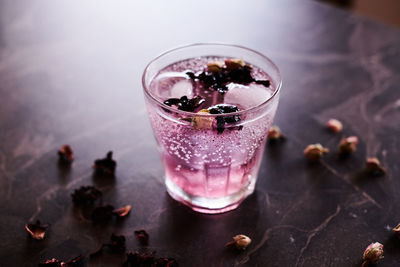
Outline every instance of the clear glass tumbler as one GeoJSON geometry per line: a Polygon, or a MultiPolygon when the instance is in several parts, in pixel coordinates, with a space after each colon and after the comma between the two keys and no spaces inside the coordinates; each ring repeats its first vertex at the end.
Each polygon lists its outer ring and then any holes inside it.
{"type": "Polygon", "coordinates": [[[221,213],[234,209],[248,196],[254,191],[268,131],[272,123],[278,105],[281,82],[280,72],[274,63],[267,57],[255,51],[241,46],[220,44],[193,44],[168,51],[151,61],[145,69],[142,79],[148,113],[160,153],[165,173],[165,182],[167,190],[171,197],[196,211],[204,213],[221,213]],[[188,81],[189,77],[182,77],[189,71],[199,71],[198,67],[211,59],[242,59],[255,70],[261,71],[268,76],[270,83],[269,92],[260,94],[259,90],[240,86],[225,95],[231,101],[246,103],[247,99],[258,103],[235,112],[220,114],[212,114],[204,112],[194,112],[179,110],[164,103],[166,99],[172,96],[179,98],[182,94],[195,95],[188,81]],[[159,78],[166,68],[179,74],[173,77],[164,74],[163,79],[159,78]],[[214,126],[221,122],[224,126],[222,131],[214,126]],[[177,84],[178,78],[180,83],[172,89],[167,86],[177,84]],[[232,122],[224,125],[224,121],[232,122]]]}

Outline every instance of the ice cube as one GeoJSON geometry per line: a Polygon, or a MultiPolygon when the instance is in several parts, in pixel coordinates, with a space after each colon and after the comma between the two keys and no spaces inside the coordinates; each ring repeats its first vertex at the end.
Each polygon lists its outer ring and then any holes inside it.
{"type": "Polygon", "coordinates": [[[157,76],[153,83],[155,86],[155,92],[157,96],[164,99],[173,98],[179,98],[185,95],[191,99],[193,91],[193,86],[191,81],[186,74],[179,72],[166,72],[157,76]]]}
{"type": "Polygon", "coordinates": [[[179,98],[185,95],[189,98],[192,98],[193,87],[191,81],[186,79],[187,80],[181,80],[174,84],[170,91],[170,98],[179,98]]]}
{"type": "Polygon", "coordinates": [[[242,85],[232,83],[228,85],[228,90],[225,94],[224,102],[228,104],[237,105],[245,109],[257,106],[261,104],[271,97],[272,93],[271,88],[267,88],[263,85],[257,84],[242,85]]]}

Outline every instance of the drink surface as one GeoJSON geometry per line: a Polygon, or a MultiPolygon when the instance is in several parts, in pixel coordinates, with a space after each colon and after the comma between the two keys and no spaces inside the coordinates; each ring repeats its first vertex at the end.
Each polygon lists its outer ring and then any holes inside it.
{"type": "MultiPolygon", "coordinates": [[[[149,88],[150,92],[160,100],[164,101],[170,98],[179,98],[183,96],[190,98],[197,96],[201,96],[205,101],[196,111],[218,104],[229,104],[237,106],[241,110],[245,110],[260,105],[271,97],[274,91],[273,85],[269,87],[259,84],[253,82],[248,84],[241,84],[237,82],[231,82],[227,84],[227,91],[223,94],[211,88],[208,88],[198,81],[193,81],[187,73],[199,74],[207,69],[207,63],[214,62],[223,62],[227,58],[211,57],[202,57],[181,61],[168,66],[160,71],[152,81],[149,88]]],[[[252,77],[258,80],[269,80],[269,75],[253,65],[251,71],[252,77]]]]}
{"type": "MultiPolygon", "coordinates": [[[[263,112],[248,115],[232,116],[222,121],[223,129],[219,128],[217,118],[206,118],[206,127],[196,127],[196,117],[189,118],[153,105],[148,105],[151,122],[162,157],[166,173],[166,183],[169,191],[179,190],[179,198],[196,205],[196,198],[199,198],[200,206],[208,206],[201,199],[217,199],[231,196],[239,193],[244,190],[250,194],[254,189],[255,182],[263,152],[267,133],[275,113],[277,104],[272,103],[270,107],[263,112]]],[[[206,85],[197,79],[193,79],[193,74],[197,77],[206,72],[208,63],[218,61],[224,62],[225,58],[211,57],[202,57],[181,61],[168,66],[161,70],[153,79],[149,87],[150,93],[162,102],[171,99],[180,99],[185,95],[189,100],[200,96],[202,103],[189,111],[195,113],[207,109],[212,111],[212,107],[219,104],[223,104],[236,107],[240,112],[260,105],[269,99],[274,91],[274,83],[269,86],[254,82],[242,84],[235,82],[226,83],[226,91],[222,93],[206,85]]],[[[251,75],[255,80],[262,81],[268,80],[269,76],[255,66],[251,66],[251,75]]],[[[210,209],[219,207],[210,205],[210,209]]]]}

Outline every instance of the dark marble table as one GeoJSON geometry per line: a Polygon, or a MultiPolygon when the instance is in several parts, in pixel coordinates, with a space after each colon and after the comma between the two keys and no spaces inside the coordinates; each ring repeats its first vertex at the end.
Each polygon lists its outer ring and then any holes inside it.
{"type": "Polygon", "coordinates": [[[400,266],[400,242],[390,230],[400,222],[400,148],[400,31],[339,10],[309,1],[227,1],[136,1],[8,1],[0,2],[0,156],[0,266],[31,266],[53,257],[65,260],[86,254],[85,264],[92,266],[121,266],[126,254],[105,253],[91,262],[87,255],[109,240],[111,233],[122,234],[127,237],[127,251],[139,249],[133,231],[144,228],[150,235],[149,251],[156,250],[159,256],[175,258],[181,266],[360,266],[364,249],[369,243],[377,241],[385,245],[385,257],[377,266],[400,266]],[[172,200],[165,191],[162,178],[162,170],[144,105],[140,76],[147,62],[163,51],[183,44],[210,41],[241,44],[257,50],[271,57],[282,70],[283,86],[276,122],[287,135],[287,141],[267,148],[261,168],[256,192],[235,211],[219,215],[204,215],[196,213],[172,200]],[[82,216],[72,203],[70,193],[81,185],[95,185],[103,191],[103,202],[117,206],[132,204],[132,213],[124,220],[111,222],[105,225],[94,225],[82,216]],[[115,180],[96,179],[92,167],[94,159],[103,157],[109,149],[113,151],[118,164],[115,180]],[[306,144],[321,142],[332,150],[320,164],[308,165],[302,154],[306,144]],[[343,135],[356,135],[361,139],[357,151],[344,161],[336,157],[337,145],[343,135]],[[51,225],[44,241],[31,240],[24,229],[25,223],[36,219],[51,225]],[[385,176],[375,177],[363,171],[366,156],[377,156],[389,171],[385,176]],[[245,252],[238,253],[223,247],[235,234],[246,234],[254,240],[245,252]],[[56,151],[65,143],[71,145],[75,152],[75,159],[70,169],[58,166],[56,151]],[[324,129],[324,123],[333,116],[344,123],[343,134],[335,135],[324,129]]]}

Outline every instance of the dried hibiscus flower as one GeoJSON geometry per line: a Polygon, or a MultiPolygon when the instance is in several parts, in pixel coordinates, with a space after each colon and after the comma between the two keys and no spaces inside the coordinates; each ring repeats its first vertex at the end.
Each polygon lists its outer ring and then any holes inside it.
{"type": "Polygon", "coordinates": [[[72,163],[73,159],[74,159],[74,155],[73,151],[69,145],[65,144],[66,145],[62,145],[59,151],[58,150],[59,159],[61,162],[68,163],[72,163]]]}
{"type": "Polygon", "coordinates": [[[342,131],[343,127],[342,123],[339,120],[335,119],[330,119],[326,124],[326,126],[330,131],[334,133],[338,133],[342,131]]]}
{"type": "Polygon", "coordinates": [[[248,236],[240,234],[233,237],[233,241],[227,243],[225,246],[231,246],[233,245],[238,249],[242,250],[246,249],[251,242],[251,240],[248,236]]]}
{"type": "MultiPolygon", "coordinates": [[[[214,119],[216,119],[217,130],[218,134],[222,134],[225,129],[225,124],[233,124],[239,122],[241,119],[239,115],[233,115],[231,116],[218,116],[214,119]]],[[[208,108],[209,113],[212,114],[225,114],[237,112],[240,111],[238,107],[234,105],[224,104],[218,104],[216,105],[208,108]]],[[[244,126],[238,126],[237,130],[241,130],[244,126]]]]}
{"type": "Polygon", "coordinates": [[[82,266],[84,257],[80,255],[80,256],[77,257],[69,261],[65,262],[58,260],[54,258],[50,260],[46,260],[45,262],[41,263],[39,263],[39,267],[61,267],[75,267],[82,266]]]}
{"type": "Polygon", "coordinates": [[[112,159],[113,152],[111,151],[109,151],[106,156],[106,158],[100,159],[95,160],[93,167],[97,171],[109,174],[114,175],[116,167],[117,164],[115,160],[112,159]]]}
{"type": "Polygon", "coordinates": [[[228,85],[231,83],[236,83],[240,84],[247,85],[253,82],[257,84],[260,84],[266,87],[270,86],[270,80],[257,80],[252,77],[252,67],[244,62],[242,59],[227,59],[224,63],[220,62],[213,62],[209,63],[204,71],[197,75],[192,72],[188,72],[186,73],[193,82],[198,81],[202,86],[204,88],[210,89],[218,92],[221,94],[225,94],[229,90],[228,85]]]}
{"type": "Polygon", "coordinates": [[[349,136],[351,137],[343,138],[341,141],[339,145],[339,156],[347,155],[350,154],[355,151],[357,146],[359,142],[359,140],[357,136],[349,136]]]}
{"type": "Polygon", "coordinates": [[[206,100],[199,96],[195,96],[194,98],[190,99],[186,96],[182,96],[181,98],[171,98],[162,102],[166,105],[170,106],[174,106],[181,110],[185,111],[192,112],[197,108],[201,106],[205,101],[206,100]]]}
{"type": "Polygon", "coordinates": [[[149,242],[149,234],[144,230],[137,230],[135,231],[134,232],[134,233],[136,237],[140,244],[140,245],[145,246],[147,246],[149,242]]]}
{"type": "Polygon", "coordinates": [[[121,235],[116,235],[112,234],[110,238],[111,243],[108,243],[102,244],[100,248],[96,251],[90,254],[90,257],[94,257],[99,255],[102,254],[104,248],[108,247],[112,252],[117,253],[121,253],[125,252],[126,248],[125,242],[126,240],[125,236],[121,235]]]}
{"type": "Polygon", "coordinates": [[[91,218],[94,223],[105,223],[109,221],[111,219],[113,215],[114,207],[110,205],[104,205],[106,206],[101,206],[97,207],[92,211],[91,218]]]}
{"type": "Polygon", "coordinates": [[[126,206],[113,210],[113,214],[117,215],[119,217],[123,217],[127,216],[130,212],[131,208],[131,205],[126,205],[126,206]]]}
{"type": "Polygon", "coordinates": [[[329,149],[328,149],[324,147],[320,144],[312,144],[307,146],[303,153],[304,153],[304,156],[311,162],[316,162],[320,160],[323,155],[329,152],[329,149]]]}
{"type": "Polygon", "coordinates": [[[370,173],[377,174],[382,174],[386,173],[386,172],[385,168],[383,168],[379,160],[375,157],[370,157],[366,159],[366,168],[370,173]]]}
{"type": "Polygon", "coordinates": [[[79,205],[91,205],[98,199],[102,197],[102,193],[96,188],[92,186],[81,186],[80,188],[75,190],[71,195],[74,204],[79,205]]]}
{"type": "Polygon", "coordinates": [[[378,262],[379,260],[383,258],[383,253],[384,253],[383,249],[383,245],[378,242],[374,242],[376,243],[371,243],[366,249],[363,255],[364,263],[363,261],[362,267],[367,266],[370,264],[374,264],[378,262]]]}
{"type": "Polygon", "coordinates": [[[271,126],[268,132],[267,139],[271,142],[275,142],[279,140],[283,140],[286,139],[285,135],[283,135],[279,127],[277,126],[271,126]]]}
{"type": "Polygon", "coordinates": [[[37,220],[36,223],[32,224],[29,224],[25,225],[25,228],[32,238],[38,240],[43,240],[45,237],[46,232],[49,226],[48,224],[42,225],[41,225],[39,220],[37,220]]]}

